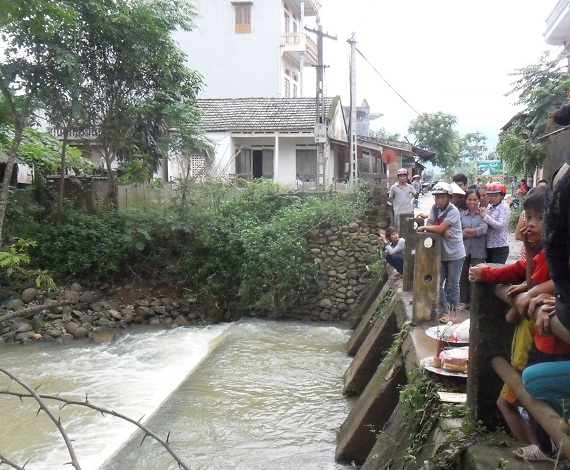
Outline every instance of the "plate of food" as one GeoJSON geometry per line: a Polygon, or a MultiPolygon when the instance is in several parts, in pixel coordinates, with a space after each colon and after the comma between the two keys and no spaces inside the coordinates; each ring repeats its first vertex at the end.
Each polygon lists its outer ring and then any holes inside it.
{"type": "Polygon", "coordinates": [[[468,319],[463,322],[457,324],[449,323],[444,325],[440,325],[428,328],[425,331],[429,337],[448,343],[461,344],[469,344],[469,336],[470,320],[468,319]]]}
{"type": "Polygon", "coordinates": [[[442,351],[439,356],[440,367],[436,367],[434,364],[434,357],[432,356],[421,359],[420,362],[421,367],[429,371],[440,375],[467,378],[468,360],[469,351],[468,347],[460,347],[458,348],[453,348],[442,351]]]}

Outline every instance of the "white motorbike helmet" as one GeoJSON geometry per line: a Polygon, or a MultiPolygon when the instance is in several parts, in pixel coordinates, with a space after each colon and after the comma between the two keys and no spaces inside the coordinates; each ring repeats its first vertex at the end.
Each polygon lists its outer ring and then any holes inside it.
{"type": "Polygon", "coordinates": [[[432,195],[445,194],[447,194],[451,196],[453,195],[453,191],[450,184],[443,182],[438,182],[433,188],[431,192],[432,195]]]}

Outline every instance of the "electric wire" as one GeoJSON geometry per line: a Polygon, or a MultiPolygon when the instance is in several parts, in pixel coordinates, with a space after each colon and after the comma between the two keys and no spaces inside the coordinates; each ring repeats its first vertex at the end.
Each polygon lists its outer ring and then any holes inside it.
{"type": "Polygon", "coordinates": [[[395,94],[413,111],[418,115],[418,116],[422,114],[419,112],[391,85],[380,73],[368,59],[357,47],[356,50],[361,56],[370,66],[376,73],[386,84],[395,94]]]}

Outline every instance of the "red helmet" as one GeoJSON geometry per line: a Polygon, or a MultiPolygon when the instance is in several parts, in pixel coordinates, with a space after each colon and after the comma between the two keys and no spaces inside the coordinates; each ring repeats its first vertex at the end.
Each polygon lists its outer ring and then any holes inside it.
{"type": "Polygon", "coordinates": [[[407,169],[402,168],[398,170],[397,173],[398,177],[400,175],[408,175],[408,173],[407,169]]]}
{"type": "Polygon", "coordinates": [[[488,194],[499,193],[503,195],[504,197],[506,194],[506,188],[504,184],[499,182],[491,182],[487,187],[487,192],[488,194]]]}

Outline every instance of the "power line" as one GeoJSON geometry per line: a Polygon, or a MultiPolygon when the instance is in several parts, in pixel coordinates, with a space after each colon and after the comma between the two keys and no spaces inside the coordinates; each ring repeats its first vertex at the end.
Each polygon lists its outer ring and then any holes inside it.
{"type": "Polygon", "coordinates": [[[356,50],[362,57],[371,67],[377,74],[386,84],[389,88],[393,90],[400,99],[413,111],[419,116],[422,113],[420,113],[398,93],[378,71],[372,64],[357,47],[356,50]]]}

